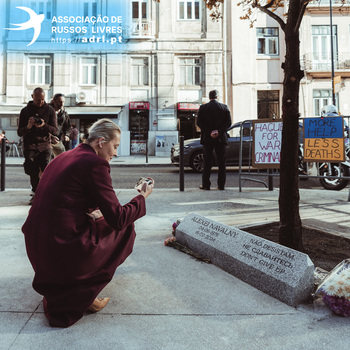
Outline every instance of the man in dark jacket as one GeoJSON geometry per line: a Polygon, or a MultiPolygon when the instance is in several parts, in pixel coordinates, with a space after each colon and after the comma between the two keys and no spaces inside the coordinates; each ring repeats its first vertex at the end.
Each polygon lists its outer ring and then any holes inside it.
{"type": "Polygon", "coordinates": [[[56,93],[53,98],[49,105],[55,110],[57,117],[57,137],[52,135],[51,139],[53,146],[52,150],[55,156],[65,151],[70,149],[70,141],[69,137],[70,127],[70,119],[68,114],[64,107],[65,97],[62,93],[56,93]]]}
{"type": "Polygon", "coordinates": [[[210,102],[200,106],[198,114],[197,124],[201,131],[201,144],[203,145],[204,163],[204,167],[200,189],[209,190],[211,185],[210,178],[212,163],[213,151],[215,151],[217,158],[219,170],[218,177],[218,186],[219,190],[225,190],[226,174],[226,151],[228,139],[227,130],[231,125],[231,115],[227,105],[217,102],[218,92],[216,89],[209,92],[210,102]]]}
{"type": "Polygon", "coordinates": [[[39,87],[34,90],[32,96],[33,100],[28,102],[27,106],[22,109],[20,113],[18,131],[17,129],[18,136],[23,137],[23,148],[25,161],[24,166],[25,173],[30,176],[32,191],[35,192],[39,182],[39,177],[40,171],[43,172],[45,168],[52,158],[52,153],[50,139],[50,134],[57,135],[57,121],[56,114],[53,108],[46,104],[45,99],[45,93],[43,89],[39,87]]]}

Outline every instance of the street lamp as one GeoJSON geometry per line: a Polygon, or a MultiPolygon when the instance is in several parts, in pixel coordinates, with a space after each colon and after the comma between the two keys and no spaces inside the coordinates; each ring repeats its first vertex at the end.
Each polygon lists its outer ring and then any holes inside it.
{"type": "Polygon", "coordinates": [[[333,105],[336,105],[335,97],[334,78],[334,61],[333,42],[333,34],[332,15],[332,0],[330,0],[330,27],[331,53],[331,74],[332,92],[332,97],[333,105]]]}

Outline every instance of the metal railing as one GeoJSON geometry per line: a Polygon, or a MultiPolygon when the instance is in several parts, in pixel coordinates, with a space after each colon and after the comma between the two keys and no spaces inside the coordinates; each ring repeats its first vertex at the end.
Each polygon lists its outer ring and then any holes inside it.
{"type": "Polygon", "coordinates": [[[5,190],[5,177],[6,159],[6,141],[4,137],[1,141],[1,145],[0,166],[1,167],[0,172],[0,190],[3,191],[5,190]]]}
{"type": "MultiPolygon", "coordinates": [[[[308,71],[331,71],[332,65],[332,60],[330,52],[311,52],[303,55],[301,65],[303,70],[308,71]]],[[[334,70],[350,70],[350,51],[345,53],[334,53],[334,70]]]]}
{"type": "Polygon", "coordinates": [[[279,174],[274,174],[272,169],[257,169],[252,167],[252,143],[251,141],[249,145],[249,162],[248,171],[243,171],[243,165],[242,167],[243,159],[243,133],[244,125],[250,124],[250,129],[249,127],[250,132],[249,136],[252,141],[253,139],[253,124],[251,120],[246,120],[241,122],[240,129],[240,136],[239,159],[239,169],[238,173],[239,181],[239,192],[242,192],[242,183],[245,181],[250,181],[260,183],[270,190],[273,190],[273,176],[279,176],[279,174]],[[250,176],[263,176],[268,177],[268,183],[262,180],[254,178],[250,176]]]}
{"type": "Polygon", "coordinates": [[[155,29],[154,21],[144,20],[140,20],[138,21],[134,21],[129,29],[127,29],[127,36],[131,38],[137,37],[138,38],[143,38],[152,37],[156,34],[155,33],[154,27],[155,29]]]}
{"type": "MultiPolygon", "coordinates": [[[[246,120],[241,122],[240,129],[240,137],[239,160],[239,192],[242,192],[242,183],[245,181],[251,181],[263,184],[267,188],[270,190],[273,190],[273,177],[280,176],[279,169],[258,169],[252,167],[252,156],[253,152],[252,148],[253,140],[253,125],[252,120],[246,120]],[[249,146],[249,162],[248,171],[243,171],[243,133],[244,125],[248,125],[246,124],[250,124],[250,137],[252,141],[249,146]],[[259,179],[253,178],[261,176],[267,177],[267,182],[259,179]]],[[[333,176],[329,175],[325,176],[319,174],[319,170],[315,165],[316,172],[308,174],[299,174],[299,178],[316,178],[318,179],[326,177],[328,179],[333,179],[350,180],[350,176],[333,176]]],[[[349,126],[350,116],[343,116],[347,126],[349,126]]],[[[350,189],[349,191],[348,201],[350,201],[350,189]]],[[[316,160],[315,163],[323,163],[316,160]]],[[[347,139],[350,135],[345,135],[347,139]]],[[[347,147],[350,147],[349,142],[347,147]]],[[[350,159],[345,159],[348,161],[350,159]]]]}
{"type": "MultiPolygon", "coordinates": [[[[328,6],[329,8],[330,0],[313,0],[307,5],[310,6],[314,7],[321,6],[328,6]]],[[[350,0],[332,0],[332,5],[335,6],[339,6],[350,5],[350,0]]]]}

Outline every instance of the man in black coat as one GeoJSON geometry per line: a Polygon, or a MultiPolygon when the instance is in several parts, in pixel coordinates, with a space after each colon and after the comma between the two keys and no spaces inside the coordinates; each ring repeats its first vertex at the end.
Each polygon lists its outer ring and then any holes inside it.
{"type": "Polygon", "coordinates": [[[34,90],[32,96],[33,100],[28,102],[27,106],[22,109],[20,113],[18,129],[17,130],[18,136],[23,137],[23,146],[25,162],[24,163],[24,167],[25,173],[29,175],[33,192],[35,192],[39,182],[40,174],[40,170],[42,173],[52,158],[52,149],[50,141],[50,134],[56,135],[57,131],[57,118],[54,109],[45,102],[45,93],[43,89],[39,87],[34,90]]]}
{"type": "Polygon", "coordinates": [[[197,124],[201,131],[201,144],[203,145],[204,161],[204,167],[200,189],[209,190],[211,185],[210,178],[211,170],[212,166],[213,152],[215,150],[218,162],[219,171],[218,176],[218,186],[219,190],[225,190],[226,174],[226,152],[228,139],[227,130],[231,125],[231,115],[228,106],[217,101],[218,95],[218,90],[213,90],[209,92],[210,102],[200,106],[198,114],[197,124]]]}

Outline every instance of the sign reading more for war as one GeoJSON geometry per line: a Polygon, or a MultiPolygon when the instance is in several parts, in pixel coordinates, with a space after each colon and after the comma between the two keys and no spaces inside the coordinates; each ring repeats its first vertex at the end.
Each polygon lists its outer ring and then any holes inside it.
{"type": "Polygon", "coordinates": [[[304,161],[310,161],[340,162],[345,160],[344,128],[343,119],[342,117],[331,117],[315,118],[304,118],[304,161]]]}
{"type": "Polygon", "coordinates": [[[280,159],[282,138],[282,129],[283,125],[282,121],[271,120],[266,119],[259,120],[253,121],[253,166],[259,168],[278,168],[280,163],[280,159]]]}
{"type": "Polygon", "coordinates": [[[313,275],[314,267],[309,257],[305,254],[251,234],[234,227],[225,225],[197,214],[193,213],[186,216],[176,229],[176,237],[177,241],[204,257],[210,259],[213,264],[264,292],[290,305],[297,305],[310,297],[313,289],[313,275]]]}

